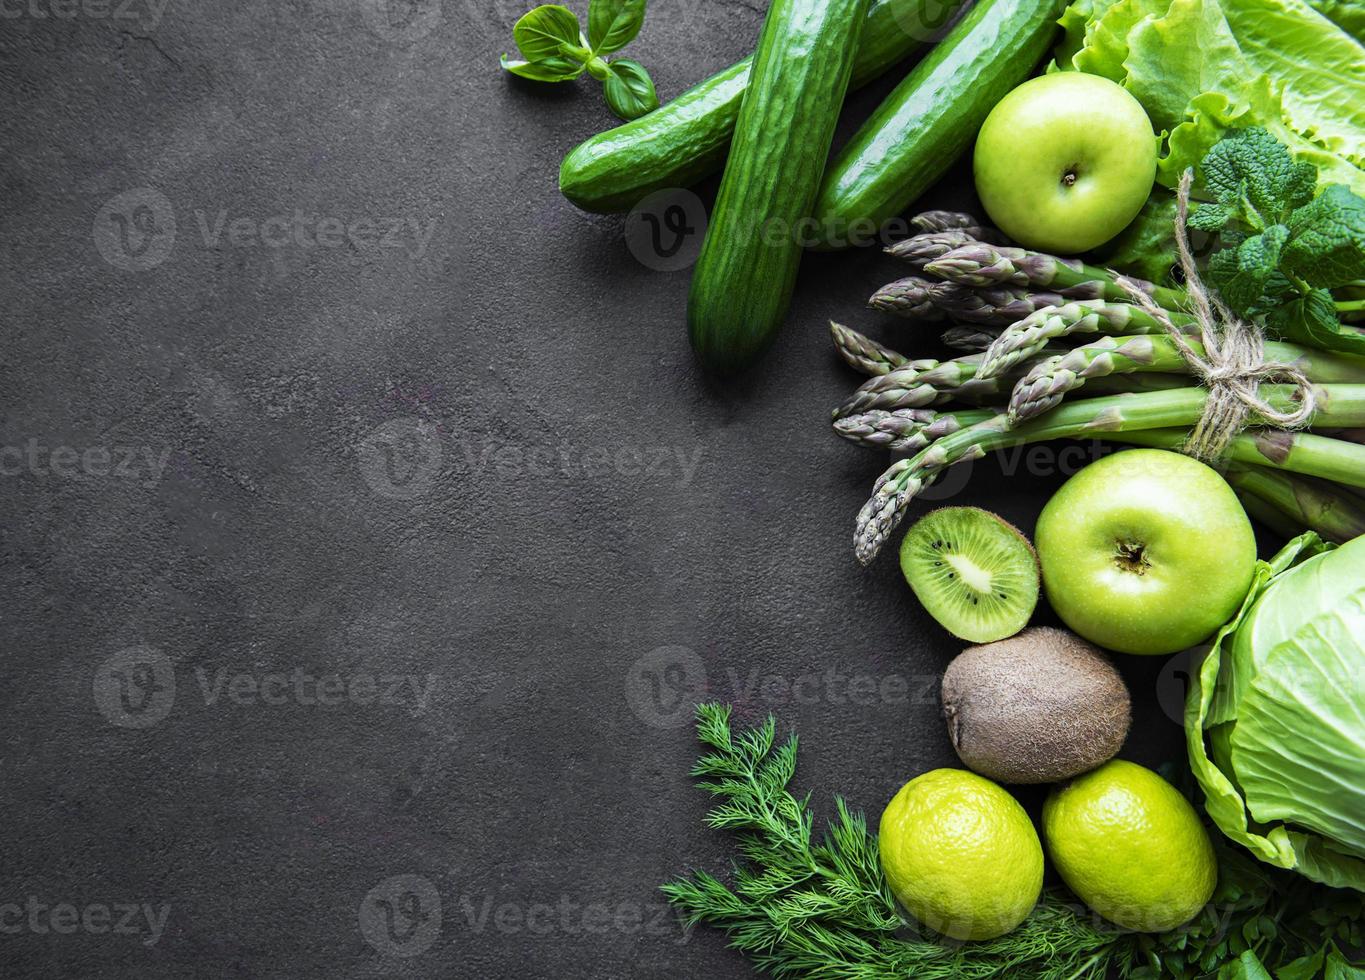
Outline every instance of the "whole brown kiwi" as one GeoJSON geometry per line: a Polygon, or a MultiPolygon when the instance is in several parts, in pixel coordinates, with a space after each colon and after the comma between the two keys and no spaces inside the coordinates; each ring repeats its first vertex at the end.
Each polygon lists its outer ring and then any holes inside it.
{"type": "Polygon", "coordinates": [[[1132,716],[1127,686],[1104,652],[1069,631],[1038,626],[994,643],[968,648],[950,663],[942,680],[942,705],[950,739],[963,763],[971,769],[998,782],[1021,784],[1049,783],[1066,779],[1099,766],[1117,753],[1126,738],[1132,716]]]}

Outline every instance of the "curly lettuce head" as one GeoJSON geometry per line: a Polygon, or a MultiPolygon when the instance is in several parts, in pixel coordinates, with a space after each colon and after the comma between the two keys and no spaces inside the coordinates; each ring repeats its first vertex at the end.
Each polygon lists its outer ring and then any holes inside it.
{"type": "Polygon", "coordinates": [[[1102,75],[1124,86],[1139,100],[1166,141],[1166,151],[1160,162],[1158,180],[1173,188],[1186,168],[1195,165],[1228,130],[1261,125],[1289,148],[1296,158],[1318,168],[1321,184],[1341,183],[1365,197],[1365,46],[1302,0],[1075,0],[1059,20],[1065,33],[1057,51],[1056,67],[1102,75]]]}

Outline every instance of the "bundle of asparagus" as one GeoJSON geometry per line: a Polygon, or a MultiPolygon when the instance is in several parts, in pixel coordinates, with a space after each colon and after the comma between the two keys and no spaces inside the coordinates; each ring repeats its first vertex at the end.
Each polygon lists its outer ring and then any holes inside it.
{"type": "MultiPolygon", "coordinates": [[[[965,355],[944,360],[910,358],[842,325],[831,324],[834,346],[848,364],[871,378],[834,412],[835,432],[863,446],[906,454],[881,476],[857,520],[854,550],[864,564],[876,555],[918,494],[954,463],[980,458],[994,449],[1059,438],[1096,439],[1179,450],[1203,413],[1209,395],[1193,375],[1188,352],[1202,356],[1197,319],[1188,312],[1185,291],[1121,277],[1101,268],[1004,244],[999,234],[966,213],[931,212],[914,219],[920,233],[887,249],[920,273],[894,282],[874,294],[870,306],[926,323],[952,322],[942,340],[965,355]],[[1134,289],[1151,301],[1147,310],[1133,302],[1134,289]]],[[[1338,542],[1365,532],[1365,446],[1354,431],[1365,424],[1365,356],[1268,341],[1264,360],[1297,368],[1310,384],[1315,407],[1310,431],[1252,427],[1231,440],[1219,464],[1251,515],[1281,533],[1312,529],[1338,542]]],[[[1299,385],[1265,384],[1258,391],[1265,404],[1278,411],[1292,410],[1306,395],[1299,385]]]]}

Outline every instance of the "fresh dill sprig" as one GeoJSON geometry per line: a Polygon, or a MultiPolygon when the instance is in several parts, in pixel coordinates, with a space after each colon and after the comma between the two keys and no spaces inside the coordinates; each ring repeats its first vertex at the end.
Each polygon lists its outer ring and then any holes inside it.
{"type": "Polygon", "coordinates": [[[713,828],[735,832],[745,861],[734,866],[731,886],[702,870],[661,886],[689,926],[704,923],[724,930],[733,945],[771,976],[843,980],[986,980],[997,977],[1050,980],[1231,977],[1275,977],[1357,976],[1341,949],[1360,948],[1362,911],[1359,893],[1324,888],[1292,874],[1267,868],[1219,841],[1220,881],[1214,900],[1199,916],[1178,930],[1155,936],[1127,932],[1100,919],[1062,890],[1046,890],[1028,919],[1012,932],[989,941],[962,943],[936,936],[902,915],[882,871],[876,837],[868,832],[865,819],[836,797],[834,821],[817,839],[809,795],[798,799],[787,789],[796,769],[797,736],[777,744],[774,718],[740,734],[732,732],[729,706],[702,703],[697,709],[697,736],[707,750],[691,772],[700,786],[718,798],[706,821],[713,828]]]}
{"type": "Polygon", "coordinates": [[[917,925],[902,917],[881,868],[876,838],[868,832],[865,819],[837,798],[833,824],[819,840],[813,834],[814,816],[807,797],[798,800],[787,788],[796,768],[797,740],[794,735],[778,746],[773,717],[747,732],[731,733],[729,706],[705,703],[697,708],[698,740],[710,749],[692,770],[700,785],[720,799],[707,817],[710,827],[738,832],[740,849],[748,863],[735,865],[731,888],[702,870],[664,885],[663,890],[691,926],[702,922],[725,930],[734,946],[751,957],[755,965],[777,977],[846,978],[850,980],[913,976],[919,980],[1029,976],[1058,980],[1103,975],[1123,936],[1087,922],[1078,911],[1050,892],[1021,927],[1000,939],[964,945],[922,936],[917,925]]]}

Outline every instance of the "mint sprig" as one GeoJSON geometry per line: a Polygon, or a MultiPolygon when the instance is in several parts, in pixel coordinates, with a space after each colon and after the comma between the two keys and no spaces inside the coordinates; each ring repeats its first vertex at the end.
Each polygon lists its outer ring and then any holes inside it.
{"type": "Polygon", "coordinates": [[[576,79],[585,72],[604,83],[604,96],[611,110],[624,120],[634,119],[656,108],[659,104],[654,85],[645,68],[636,61],[623,58],[607,60],[606,56],[622,49],[638,35],[645,15],[645,0],[590,0],[588,16],[588,31],[584,32],[576,15],[565,6],[554,4],[538,6],[521,17],[513,27],[513,37],[522,58],[514,59],[505,54],[501,56],[501,68],[521,77],[544,82],[561,82],[576,79]]]}
{"type": "Polygon", "coordinates": [[[1318,173],[1310,163],[1296,163],[1284,146],[1262,127],[1237,131],[1214,145],[1200,165],[1200,181],[1215,200],[1198,205],[1189,218],[1190,228],[1220,236],[1221,249],[1210,256],[1206,277],[1237,315],[1263,317],[1267,327],[1280,336],[1322,348],[1365,353],[1365,331],[1341,322],[1338,312],[1360,308],[1358,303],[1337,304],[1330,291],[1365,279],[1365,201],[1343,185],[1330,185],[1315,197],[1318,173]]]}

